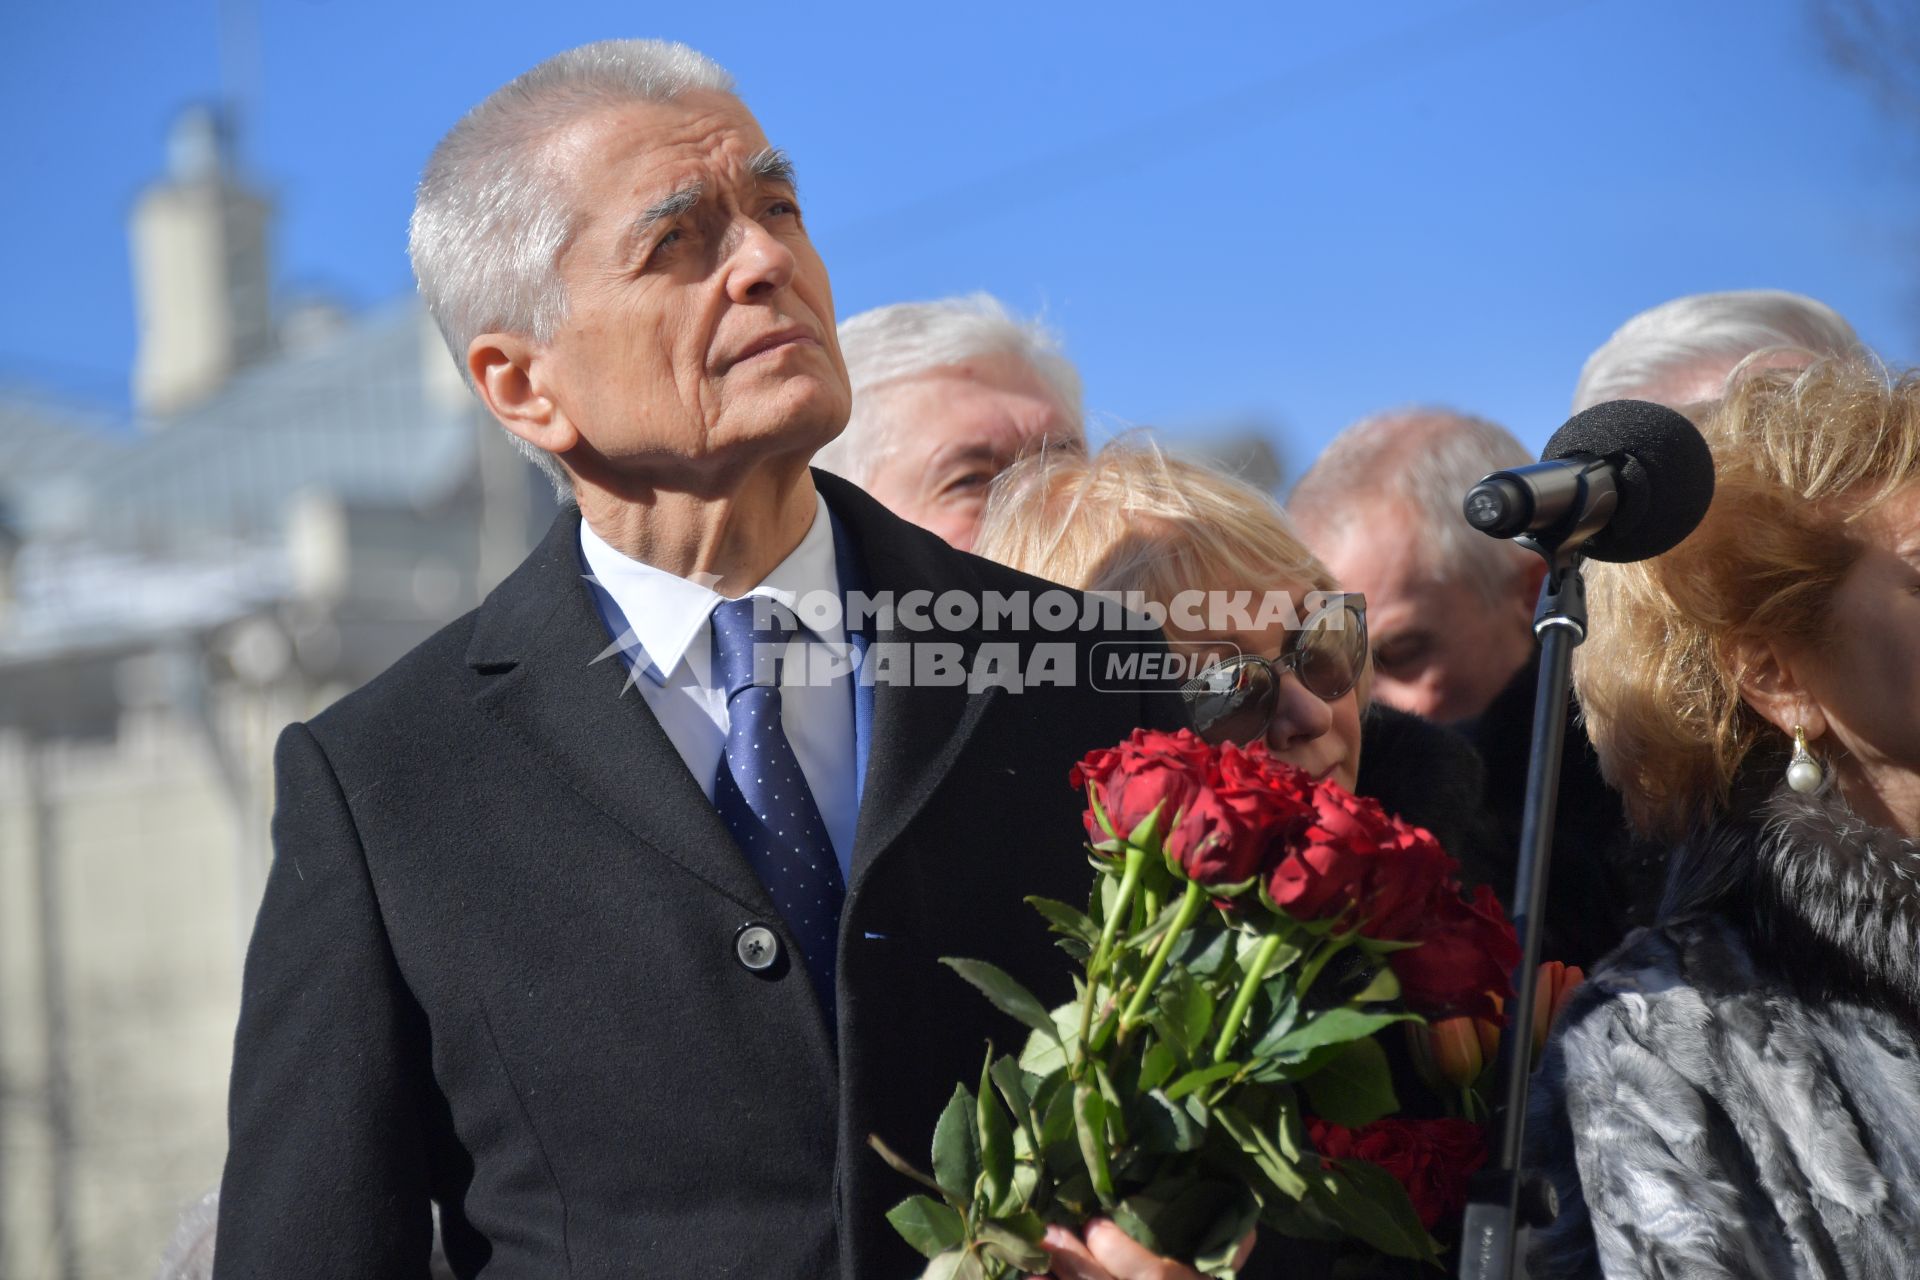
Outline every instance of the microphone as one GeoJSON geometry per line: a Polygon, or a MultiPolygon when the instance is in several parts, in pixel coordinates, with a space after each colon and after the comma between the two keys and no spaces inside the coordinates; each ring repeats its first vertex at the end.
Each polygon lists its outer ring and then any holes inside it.
{"type": "Polygon", "coordinates": [[[1598,404],[1574,416],[1548,441],[1539,463],[1489,474],[1466,495],[1462,508],[1470,525],[1495,538],[1524,537],[1551,548],[1575,544],[1590,559],[1627,563],[1654,557],[1679,544],[1704,518],[1714,491],[1714,463],[1706,442],[1690,421],[1671,408],[1645,401],[1619,400],[1598,404]]]}

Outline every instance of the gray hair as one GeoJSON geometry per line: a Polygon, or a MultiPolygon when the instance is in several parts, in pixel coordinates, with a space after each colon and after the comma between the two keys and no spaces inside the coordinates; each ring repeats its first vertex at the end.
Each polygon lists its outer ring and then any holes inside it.
{"type": "Polygon", "coordinates": [[[1744,290],[1684,296],[1645,310],[1628,320],[1586,361],[1573,396],[1574,413],[1612,399],[1641,399],[1664,403],[1686,398],[1681,389],[1705,379],[1723,379],[1749,357],[1766,352],[1791,352],[1813,358],[1857,352],[1861,344],[1849,323],[1830,307],[1804,295],[1775,290],[1744,290]]]}
{"type": "Polygon", "coordinates": [[[816,454],[814,464],[865,486],[890,449],[894,427],[873,391],[934,370],[990,355],[1011,354],[1025,361],[1056,396],[1076,437],[1084,435],[1083,387],[1078,372],[1063,354],[1059,338],[1037,320],[1017,321],[998,300],[984,292],[956,298],[881,306],[841,322],[837,332],[853,390],[852,413],[845,431],[816,454]]]}
{"type": "Polygon", "coordinates": [[[1505,429],[1485,419],[1434,406],[1412,406],[1369,416],[1342,431],[1294,486],[1287,503],[1288,511],[1323,558],[1349,527],[1365,519],[1371,504],[1386,502],[1409,509],[1421,534],[1407,551],[1431,569],[1472,583],[1489,604],[1501,600],[1533,557],[1510,542],[1488,538],[1468,525],[1461,509],[1465,493],[1488,473],[1537,461],[1530,450],[1505,429]]]}
{"type": "MultiPolygon", "coordinates": [[[[721,66],[683,44],[637,39],[588,43],[545,60],[484,99],[454,126],[433,151],[418,187],[408,245],[419,290],[465,377],[469,344],[483,332],[509,332],[549,342],[568,310],[558,259],[578,229],[579,213],[565,188],[563,172],[548,153],[548,144],[561,130],[594,111],[631,103],[669,101],[692,89],[732,93],[735,81],[721,66]]],[[[515,436],[514,443],[552,480],[562,501],[572,496],[566,472],[554,456],[515,436]]]]}

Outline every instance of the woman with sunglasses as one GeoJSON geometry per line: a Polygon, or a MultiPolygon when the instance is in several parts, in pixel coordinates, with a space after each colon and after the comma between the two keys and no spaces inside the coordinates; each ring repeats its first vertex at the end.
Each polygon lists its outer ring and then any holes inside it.
{"type": "Polygon", "coordinates": [[[1057,450],[1028,457],[1001,475],[990,496],[976,551],[993,560],[1079,589],[1116,593],[1165,610],[1167,638],[1198,667],[1186,690],[1195,730],[1211,741],[1264,742],[1277,758],[1367,796],[1432,831],[1462,863],[1464,878],[1506,890],[1496,852],[1487,847],[1482,768],[1469,747],[1453,733],[1389,708],[1368,706],[1370,675],[1364,599],[1341,591],[1325,566],[1300,542],[1283,512],[1265,493],[1205,466],[1169,457],[1149,442],[1122,440],[1091,454],[1057,450]]]}

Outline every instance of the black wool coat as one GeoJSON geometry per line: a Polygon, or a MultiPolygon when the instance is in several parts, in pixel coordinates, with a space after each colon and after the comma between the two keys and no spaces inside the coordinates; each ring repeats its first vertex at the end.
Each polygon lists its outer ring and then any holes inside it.
{"type": "MultiPolygon", "coordinates": [[[[577,555],[579,513],[568,507],[530,558],[476,609],[278,743],[273,865],[247,960],[230,1095],[230,1137],[214,1271],[219,1280],[423,1278],[429,1253],[430,1201],[441,1205],[446,1255],[459,1277],[906,1277],[922,1265],[883,1218],[913,1188],[866,1147],[871,1132],[920,1162],[953,1084],[976,1079],[987,1039],[1016,1052],[1025,1034],[937,961],[953,955],[984,958],[1023,978],[1047,1001],[1068,999],[1068,967],[1022,895],[1082,899],[1090,882],[1070,764],[1138,727],[1184,724],[1178,700],[1163,692],[1100,693],[1081,670],[1071,688],[876,687],[868,768],[840,937],[837,1028],[830,1028],[799,964],[752,972],[735,955],[742,926],[764,924],[796,955],[766,892],[617,661],[594,661],[609,645],[577,555]]],[[[833,476],[815,481],[848,533],[869,591],[1038,591],[1050,585],[947,547],[833,476]]],[[[1103,631],[978,631],[879,634],[877,640],[1068,642],[1082,660],[1101,642],[1160,643],[1103,631]]]]}
{"type": "MultiPolygon", "coordinates": [[[[1634,927],[1652,923],[1665,879],[1667,854],[1662,845],[1637,838],[1628,827],[1619,795],[1603,780],[1598,759],[1570,696],[1553,835],[1541,958],[1590,968],[1634,927]]],[[[1498,865],[1489,869],[1488,881],[1510,908],[1524,809],[1539,672],[1537,655],[1517,673],[1481,717],[1460,727],[1486,765],[1486,803],[1498,865]]]]}

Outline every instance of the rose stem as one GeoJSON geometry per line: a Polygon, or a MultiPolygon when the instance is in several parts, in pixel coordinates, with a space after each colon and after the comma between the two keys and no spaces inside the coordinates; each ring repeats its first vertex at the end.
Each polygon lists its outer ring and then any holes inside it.
{"type": "Polygon", "coordinates": [[[1283,941],[1282,934],[1272,934],[1263,939],[1256,950],[1250,971],[1242,983],[1228,1012],[1213,1053],[1213,1060],[1216,1064],[1225,1061],[1264,978],[1267,970],[1283,941]]]}
{"type": "Polygon", "coordinates": [[[1207,889],[1197,882],[1189,881],[1176,917],[1161,941],[1139,986],[1121,1018],[1119,1035],[1123,1036],[1142,1014],[1149,998],[1167,964],[1174,946],[1200,913],[1207,902],[1207,889]]]}
{"type": "MultiPolygon", "coordinates": [[[[1093,1013],[1101,975],[1110,959],[1113,942],[1121,921],[1128,913],[1132,897],[1138,885],[1146,855],[1144,850],[1128,845],[1126,850],[1123,874],[1112,909],[1108,914],[1096,949],[1087,966],[1087,978],[1081,1013],[1079,1041],[1079,1051],[1084,1061],[1090,1039],[1093,1013]]],[[[1077,1062],[1071,1076],[1077,1080],[1080,1075],[1077,1062]]]]}
{"type": "Polygon", "coordinates": [[[1109,959],[1114,940],[1121,923],[1128,915],[1132,900],[1140,880],[1146,854],[1142,849],[1128,844],[1125,854],[1123,875],[1112,908],[1107,915],[1097,947],[1088,967],[1089,982],[1096,978],[1109,959]]]}

